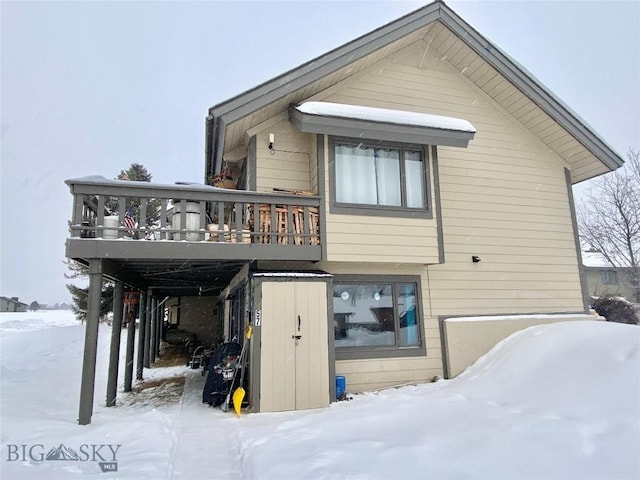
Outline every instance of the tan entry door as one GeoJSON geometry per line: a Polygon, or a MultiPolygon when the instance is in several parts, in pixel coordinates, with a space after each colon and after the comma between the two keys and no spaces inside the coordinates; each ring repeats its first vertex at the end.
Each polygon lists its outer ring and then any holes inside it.
{"type": "Polygon", "coordinates": [[[260,411],[265,412],[317,408],[329,406],[329,381],[326,282],[262,282],[261,352],[260,357],[260,411]]]}

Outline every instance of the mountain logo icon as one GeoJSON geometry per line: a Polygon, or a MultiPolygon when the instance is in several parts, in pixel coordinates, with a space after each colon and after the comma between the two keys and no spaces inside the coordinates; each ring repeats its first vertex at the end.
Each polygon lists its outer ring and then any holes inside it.
{"type": "Polygon", "coordinates": [[[45,458],[48,461],[64,460],[68,461],[70,460],[74,461],[78,461],[79,457],[77,453],[71,448],[67,447],[62,443],[57,447],[52,448],[47,454],[45,458]]]}

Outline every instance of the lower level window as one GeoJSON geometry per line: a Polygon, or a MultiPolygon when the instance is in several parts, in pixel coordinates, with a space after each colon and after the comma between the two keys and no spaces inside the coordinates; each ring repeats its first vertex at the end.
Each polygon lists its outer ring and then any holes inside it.
{"type": "Polygon", "coordinates": [[[396,281],[355,282],[336,280],[333,289],[334,333],[337,359],[341,358],[340,352],[356,352],[356,356],[348,355],[344,358],[362,358],[380,356],[405,356],[408,350],[415,350],[422,346],[420,317],[418,305],[418,282],[396,281]]]}

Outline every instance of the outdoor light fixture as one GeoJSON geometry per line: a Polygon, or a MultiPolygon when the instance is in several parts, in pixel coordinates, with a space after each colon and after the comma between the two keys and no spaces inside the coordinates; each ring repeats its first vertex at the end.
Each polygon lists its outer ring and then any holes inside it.
{"type": "Polygon", "coordinates": [[[482,259],[478,256],[474,255],[473,257],[472,255],[472,262],[475,263],[479,263],[481,260],[482,259]]]}
{"type": "Polygon", "coordinates": [[[268,148],[271,154],[273,155],[275,152],[274,147],[275,135],[272,133],[270,133],[269,136],[269,141],[268,148]]]}

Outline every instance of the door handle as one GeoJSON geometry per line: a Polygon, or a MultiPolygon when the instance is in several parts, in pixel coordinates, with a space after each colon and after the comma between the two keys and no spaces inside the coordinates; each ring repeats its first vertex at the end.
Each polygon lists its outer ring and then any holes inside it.
{"type": "Polygon", "coordinates": [[[292,335],[292,339],[299,340],[303,337],[300,335],[292,335]]]}
{"type": "Polygon", "coordinates": [[[299,314],[298,316],[298,331],[302,330],[301,329],[301,318],[299,314]]]}

